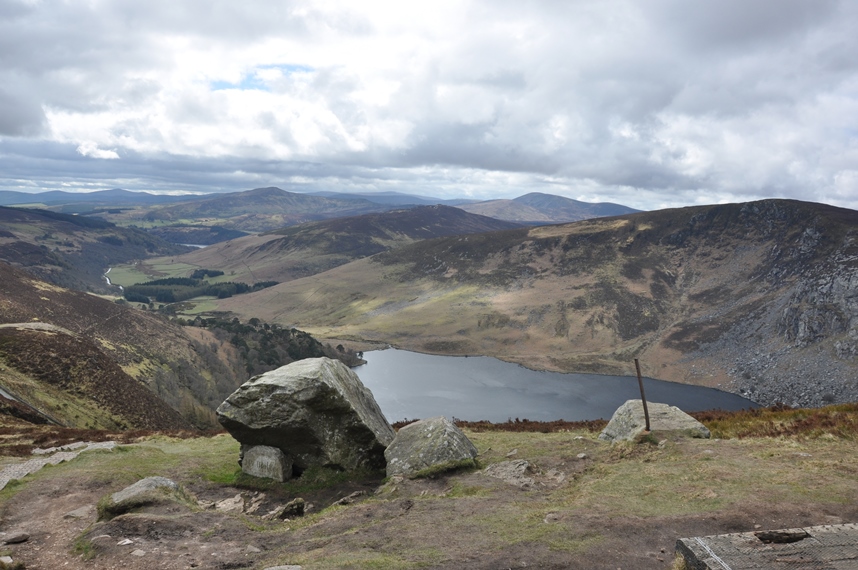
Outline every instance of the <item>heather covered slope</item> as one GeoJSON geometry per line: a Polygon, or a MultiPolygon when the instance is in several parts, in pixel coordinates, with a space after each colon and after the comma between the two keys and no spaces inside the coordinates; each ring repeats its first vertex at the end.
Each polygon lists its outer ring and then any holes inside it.
{"type": "MultiPolygon", "coordinates": [[[[273,280],[282,282],[318,273],[360,258],[365,257],[399,246],[430,238],[501,230],[517,227],[517,224],[468,213],[450,206],[421,206],[415,208],[307,223],[277,230],[266,234],[249,236],[210,246],[175,258],[175,262],[194,268],[215,268],[226,272],[231,280],[251,282],[273,280]]],[[[153,259],[143,265],[156,265],[166,261],[162,259],[153,259]]]]}
{"type": "MultiPolygon", "coordinates": [[[[226,346],[223,350],[212,350],[211,346],[220,347],[222,343],[204,331],[191,335],[183,328],[156,315],[117,304],[86,293],[68,290],[39,280],[29,274],[0,263],[0,323],[41,323],[62,328],[73,337],[67,344],[87,345],[86,351],[94,346],[120,368],[122,372],[148,388],[188,420],[200,426],[214,425],[212,408],[247,378],[243,364],[235,351],[226,346]]],[[[37,338],[27,336],[20,339],[33,341],[27,351],[32,357],[29,365],[40,370],[53,364],[37,362],[39,358],[58,361],[63,366],[64,357],[39,350],[37,338]]]]}
{"type": "Polygon", "coordinates": [[[347,357],[327,347],[301,331],[223,322],[208,326],[182,326],[159,315],[107,301],[93,295],[69,290],[41,281],[22,271],[0,262],[0,324],[16,324],[3,330],[5,348],[1,350],[0,387],[29,385],[45,394],[36,394],[26,399],[50,401],[51,415],[63,416],[58,408],[80,396],[94,402],[107,415],[100,419],[89,416],[99,415],[88,407],[71,425],[110,427],[127,426],[170,428],[177,426],[168,422],[152,425],[128,412],[128,406],[118,402],[123,420],[106,417],[118,413],[101,394],[124,393],[142,403],[147,402],[128,387],[128,380],[137,383],[178,411],[187,423],[204,428],[217,426],[213,410],[252,373],[259,373],[307,356],[347,357]],[[43,389],[32,383],[38,380],[52,385],[43,389]]]}
{"type": "Polygon", "coordinates": [[[754,203],[682,208],[552,226],[421,241],[251,295],[219,302],[220,309],[250,316],[265,308],[265,317],[331,338],[357,338],[389,342],[405,348],[440,353],[493,355],[541,369],[628,374],[633,357],[641,358],[647,375],[663,379],[721,387],[761,402],[812,405],[857,400],[858,307],[854,301],[858,287],[858,212],[796,201],[768,200],[754,203]]]}
{"type": "Polygon", "coordinates": [[[90,339],[53,328],[28,328],[29,322],[19,326],[0,325],[0,361],[3,367],[0,378],[4,390],[41,413],[44,417],[68,427],[114,429],[189,429],[192,425],[150,390],[129,376],[98,346],[90,339]]]}

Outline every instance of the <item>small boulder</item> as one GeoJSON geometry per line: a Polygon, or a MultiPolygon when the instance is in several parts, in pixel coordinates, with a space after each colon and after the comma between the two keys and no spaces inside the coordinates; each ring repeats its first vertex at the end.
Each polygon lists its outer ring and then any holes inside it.
{"type": "Polygon", "coordinates": [[[217,409],[218,420],[231,435],[248,449],[252,446],[268,446],[278,448],[293,462],[294,470],[300,472],[312,466],[326,466],[350,471],[365,468],[377,470],[385,468],[384,451],[396,435],[384,417],[372,394],[361,382],[356,374],[339,361],[326,358],[313,358],[295,362],[252,378],[227,398],[217,409]]]}
{"type": "Polygon", "coordinates": [[[414,477],[428,470],[438,471],[476,465],[474,459],[478,453],[477,449],[458,427],[444,416],[419,421],[402,427],[384,454],[387,461],[387,477],[399,475],[414,477]]]}
{"type": "MultiPolygon", "coordinates": [[[[699,438],[710,438],[710,432],[705,426],[675,406],[658,403],[648,403],[651,432],[669,433],[699,438]]],[[[609,423],[601,433],[599,439],[605,441],[633,441],[645,432],[646,424],[642,400],[628,400],[614,413],[609,423]]]]}
{"type": "Polygon", "coordinates": [[[6,545],[11,544],[17,544],[25,542],[29,540],[30,536],[29,534],[25,532],[20,531],[7,534],[2,538],[2,543],[6,545]]]}
{"type": "Polygon", "coordinates": [[[74,510],[67,513],[62,517],[65,519],[79,519],[90,518],[95,514],[96,510],[94,505],[87,505],[74,510]]]}
{"type": "Polygon", "coordinates": [[[243,446],[241,454],[241,463],[242,471],[249,475],[261,478],[267,478],[282,482],[292,478],[292,460],[288,457],[279,448],[262,445],[255,446],[243,446]]]}
{"type": "Polygon", "coordinates": [[[183,502],[180,497],[181,489],[177,483],[164,477],[155,476],[143,479],[124,489],[104,498],[97,506],[99,520],[109,519],[142,507],[165,502],[183,502]]]}

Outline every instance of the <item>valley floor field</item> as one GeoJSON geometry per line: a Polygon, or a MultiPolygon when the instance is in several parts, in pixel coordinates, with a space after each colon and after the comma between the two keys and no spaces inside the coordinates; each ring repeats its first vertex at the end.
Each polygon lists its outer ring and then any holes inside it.
{"type": "MultiPolygon", "coordinates": [[[[735,415],[711,414],[703,418],[718,439],[649,438],[639,443],[608,445],[597,440],[599,425],[506,424],[504,430],[543,429],[550,432],[498,431],[496,426],[470,424],[463,427],[478,449],[481,469],[413,480],[386,480],[369,474],[351,479],[319,470],[282,486],[236,474],[238,445],[229,435],[187,438],[126,435],[117,450],[85,453],[73,461],[45,468],[0,492],[1,532],[25,531],[31,536],[25,543],[5,546],[2,553],[24,563],[27,569],[264,568],[280,564],[299,564],[305,569],[516,568],[672,568],[677,538],[858,521],[858,458],[854,453],[857,409],[843,406],[817,411],[760,411],[735,415]],[[187,489],[185,502],[163,504],[96,524],[96,505],[105,496],[150,475],[169,476],[187,489]],[[269,522],[257,515],[298,496],[313,506],[306,516],[288,521],[269,522]],[[527,461],[531,468],[516,485],[486,475],[484,467],[514,460],[527,461]],[[238,496],[237,504],[259,505],[256,514],[227,513],[204,506],[238,496]],[[345,506],[332,503],[360,489],[368,493],[345,506]]],[[[42,448],[106,433],[97,432],[52,432],[50,428],[4,429],[2,466],[20,462],[35,440],[42,448]]]]}

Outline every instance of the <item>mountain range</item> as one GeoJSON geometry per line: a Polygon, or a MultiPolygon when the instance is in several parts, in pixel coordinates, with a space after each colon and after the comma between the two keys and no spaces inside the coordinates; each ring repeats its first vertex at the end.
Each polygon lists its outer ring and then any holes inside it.
{"type": "Polygon", "coordinates": [[[672,209],[558,225],[423,240],[249,295],[218,301],[217,308],[245,319],[252,315],[288,326],[298,326],[322,337],[374,340],[414,350],[448,354],[494,355],[537,369],[629,374],[631,361],[638,357],[653,377],[728,389],[760,402],[809,405],[856,400],[855,357],[858,352],[858,313],[854,301],[858,272],[858,212],[796,201],[770,200],[752,203],[672,209]]]}
{"type": "Polygon", "coordinates": [[[352,194],[325,192],[310,194],[290,192],[274,187],[239,192],[188,196],[165,196],[114,190],[80,194],[57,192],[26,194],[18,192],[0,192],[0,206],[19,203],[38,204],[53,211],[93,216],[123,226],[133,225],[175,243],[213,244],[249,233],[261,233],[312,221],[339,218],[417,206],[440,205],[459,207],[469,212],[504,220],[534,225],[570,221],[635,212],[631,208],[614,204],[591,204],[549,194],[531,193],[512,200],[494,200],[486,202],[465,199],[447,200],[392,192],[352,194]]]}
{"type": "MultiPolygon", "coordinates": [[[[87,376],[137,382],[159,396],[187,425],[212,425],[212,408],[248,376],[303,355],[347,356],[349,342],[383,343],[429,353],[497,356],[538,370],[630,374],[636,357],[651,377],[716,387],[741,394],[763,404],[817,405],[858,400],[855,366],[858,353],[858,263],[858,212],[805,202],[776,200],[630,213],[550,225],[523,214],[516,223],[464,211],[478,204],[405,206],[334,197],[306,196],[270,188],[96,215],[74,215],[28,208],[0,208],[0,325],[4,323],[0,381],[24,391],[57,369],[50,357],[39,364],[40,345],[69,362],[99,362],[98,350],[119,367],[73,365],[77,380],[44,389],[52,395],[34,407],[73,424],[57,403],[57,389],[84,393],[96,408],[77,402],[77,415],[99,425],[150,425],[119,407],[96,420],[103,403],[85,380],[87,376]],[[101,272],[118,265],[110,275],[138,280],[224,273],[214,281],[280,282],[272,287],[230,298],[130,306],[74,291],[108,291],[101,272]],[[283,221],[283,215],[323,218],[193,249],[165,242],[148,232],[159,228],[224,228],[233,218],[237,227],[254,218],[283,221]],[[129,225],[131,215],[149,219],[147,230],[129,225]],[[338,346],[325,346],[295,327],[338,346]],[[19,352],[36,364],[14,360],[19,352]],[[94,370],[113,370],[107,377],[94,370]]],[[[565,217],[582,215],[578,202],[534,193],[508,202],[565,217]]],[[[591,205],[590,214],[612,212],[616,205],[591,205]]]]}

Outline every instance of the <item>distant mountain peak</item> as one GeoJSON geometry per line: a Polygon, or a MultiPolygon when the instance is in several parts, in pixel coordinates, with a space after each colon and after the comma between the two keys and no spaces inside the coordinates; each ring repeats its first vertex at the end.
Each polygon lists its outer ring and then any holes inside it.
{"type": "Polygon", "coordinates": [[[532,192],[511,200],[495,200],[458,206],[468,212],[480,214],[504,220],[533,224],[545,224],[570,222],[594,218],[630,214],[639,211],[616,203],[594,203],[584,202],[556,195],[538,192],[532,192]]]}
{"type": "Polygon", "coordinates": [[[257,196],[280,195],[291,194],[293,193],[276,187],[265,187],[261,188],[258,188],[248,191],[241,193],[247,196],[257,196]]]}

